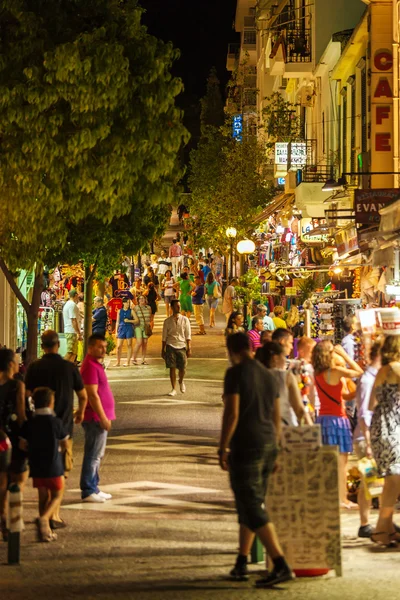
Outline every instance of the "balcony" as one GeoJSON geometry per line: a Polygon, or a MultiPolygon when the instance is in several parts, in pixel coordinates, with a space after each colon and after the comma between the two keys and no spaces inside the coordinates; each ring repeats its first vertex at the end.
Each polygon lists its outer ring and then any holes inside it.
{"type": "Polygon", "coordinates": [[[312,49],[311,42],[312,36],[311,29],[299,28],[277,28],[271,32],[271,44],[272,50],[270,56],[270,71],[271,75],[280,75],[289,78],[303,77],[312,72],[312,49]]]}
{"type": "Polygon", "coordinates": [[[332,179],[332,167],[329,165],[317,165],[307,164],[302,170],[300,179],[299,183],[318,183],[325,184],[327,180],[332,179]]]}

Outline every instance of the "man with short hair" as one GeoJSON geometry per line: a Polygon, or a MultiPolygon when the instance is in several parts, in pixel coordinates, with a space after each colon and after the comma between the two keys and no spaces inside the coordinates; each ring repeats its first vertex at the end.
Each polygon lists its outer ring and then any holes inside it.
{"type": "Polygon", "coordinates": [[[78,294],[76,290],[71,290],[69,293],[69,299],[65,304],[63,308],[64,331],[67,344],[67,352],[64,358],[71,362],[75,362],[78,352],[78,341],[82,340],[82,337],[80,329],[80,313],[77,305],[78,301],[78,294]]]}
{"type": "Polygon", "coordinates": [[[115,418],[115,403],[102,362],[106,353],[107,345],[105,337],[99,334],[92,334],[88,340],[88,351],[81,368],[82,377],[88,397],[88,401],[82,425],[85,435],[84,454],[80,481],[81,497],[84,502],[101,503],[111,499],[111,495],[101,491],[99,487],[99,472],[100,464],[105,452],[108,431],[111,429],[112,422],[115,418]]]}
{"type": "Polygon", "coordinates": [[[257,316],[261,317],[263,320],[263,325],[264,331],[274,331],[275,329],[275,325],[271,317],[268,316],[266,306],[262,304],[258,304],[257,307],[257,316]]]}
{"type": "Polygon", "coordinates": [[[238,280],[236,278],[232,278],[230,283],[225,290],[223,297],[222,311],[225,315],[226,319],[226,324],[228,324],[230,316],[233,311],[233,301],[235,297],[235,288],[238,284],[238,280]]]}
{"type": "Polygon", "coordinates": [[[279,391],[275,377],[260,363],[252,358],[249,339],[245,333],[237,333],[227,337],[227,346],[232,365],[226,372],[224,386],[224,413],[218,453],[221,468],[229,473],[232,490],[234,494],[240,527],[239,538],[239,552],[235,565],[230,574],[234,580],[247,580],[248,576],[247,561],[255,536],[259,537],[274,565],[272,572],[255,583],[259,587],[268,587],[295,578],[286,561],[275,530],[265,507],[268,477],[274,472],[277,454],[277,441],[280,437],[280,426],[279,391]]]}
{"type": "Polygon", "coordinates": [[[174,277],[179,273],[182,254],[182,249],[180,245],[177,241],[177,239],[173,239],[173,242],[169,249],[169,257],[171,261],[172,267],[172,273],[174,277]]]}
{"type": "Polygon", "coordinates": [[[288,329],[278,328],[273,332],[272,337],[272,341],[279,343],[283,347],[285,356],[289,358],[294,346],[293,341],[293,335],[288,329]]]}
{"type": "Polygon", "coordinates": [[[344,319],[342,327],[345,334],[342,340],[341,345],[352,360],[355,360],[355,354],[356,342],[354,338],[354,334],[356,330],[356,324],[357,322],[355,316],[349,316],[344,319]]]}
{"type": "Polygon", "coordinates": [[[92,313],[92,333],[97,333],[101,335],[105,336],[107,323],[107,311],[104,305],[103,298],[98,296],[94,298],[94,309],[92,313]]]}
{"type": "MultiPolygon", "coordinates": [[[[60,343],[58,334],[54,331],[48,330],[41,335],[41,346],[44,353],[42,358],[31,363],[28,368],[25,379],[26,393],[27,397],[31,396],[36,388],[47,387],[55,392],[55,406],[54,410],[57,417],[60,418],[69,435],[66,446],[66,450],[63,454],[64,461],[65,477],[67,478],[73,464],[72,444],[73,426],[82,422],[87,401],[87,394],[78,368],[72,363],[62,358],[59,353],[60,343]],[[79,406],[74,416],[74,390],[78,396],[79,406]]],[[[58,508],[53,520],[53,528],[64,527],[65,523],[60,519],[58,508]]]]}
{"type": "Polygon", "coordinates": [[[170,370],[171,392],[167,395],[172,396],[177,396],[176,385],[176,368],[179,372],[179,381],[181,393],[185,393],[186,389],[184,382],[184,378],[187,362],[187,358],[191,357],[191,328],[189,319],[180,313],[181,308],[179,300],[176,299],[171,301],[172,316],[168,317],[164,322],[162,337],[162,357],[165,361],[166,367],[170,370]]]}

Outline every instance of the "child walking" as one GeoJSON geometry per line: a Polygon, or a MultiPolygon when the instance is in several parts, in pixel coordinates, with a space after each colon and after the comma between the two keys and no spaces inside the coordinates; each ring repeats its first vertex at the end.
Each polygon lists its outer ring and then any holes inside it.
{"type": "Polygon", "coordinates": [[[33,399],[35,410],[33,418],[24,424],[21,431],[21,448],[27,450],[30,468],[30,475],[33,480],[33,487],[38,489],[39,505],[39,518],[36,520],[40,542],[50,542],[57,539],[57,535],[53,533],[50,525],[53,515],[59,507],[64,486],[64,467],[62,459],[61,450],[65,449],[66,443],[69,436],[60,419],[54,415],[54,392],[48,387],[38,387],[33,394],[33,399]]]}

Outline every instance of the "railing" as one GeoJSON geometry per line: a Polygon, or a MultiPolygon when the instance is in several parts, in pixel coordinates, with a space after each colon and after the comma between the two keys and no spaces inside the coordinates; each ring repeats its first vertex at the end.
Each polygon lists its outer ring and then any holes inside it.
{"type": "Polygon", "coordinates": [[[257,33],[255,29],[249,29],[243,31],[243,46],[256,46],[256,39],[257,33]]]}
{"type": "Polygon", "coordinates": [[[306,165],[302,170],[301,181],[305,183],[326,183],[326,181],[332,178],[333,171],[331,165],[306,165]]]}
{"type": "Polygon", "coordinates": [[[312,39],[311,29],[297,28],[288,29],[280,28],[273,31],[271,38],[272,48],[280,38],[283,41],[286,53],[286,63],[296,63],[311,62],[312,60],[311,38],[312,39]]]}
{"type": "Polygon", "coordinates": [[[240,44],[234,43],[232,43],[228,45],[228,57],[230,58],[234,58],[238,56],[240,51],[240,44]]]}

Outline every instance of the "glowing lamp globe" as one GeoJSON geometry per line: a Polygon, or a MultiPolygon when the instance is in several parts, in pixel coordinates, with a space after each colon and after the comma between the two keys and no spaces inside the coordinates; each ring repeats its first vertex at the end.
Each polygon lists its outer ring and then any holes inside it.
{"type": "Polygon", "coordinates": [[[255,245],[253,241],[251,240],[245,239],[247,240],[241,240],[237,245],[237,251],[241,254],[250,254],[254,252],[255,250],[255,245]]]}
{"type": "Polygon", "coordinates": [[[233,239],[235,238],[237,234],[237,230],[233,227],[230,227],[226,229],[226,235],[229,239],[233,239]]]}

